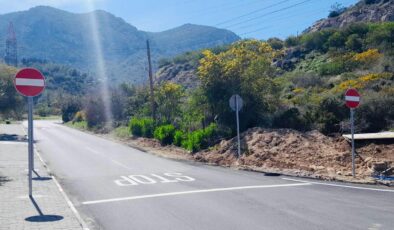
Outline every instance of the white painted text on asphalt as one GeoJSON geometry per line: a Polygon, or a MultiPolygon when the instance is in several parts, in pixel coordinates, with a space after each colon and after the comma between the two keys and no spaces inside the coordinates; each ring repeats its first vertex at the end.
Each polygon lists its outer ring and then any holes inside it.
{"type": "Polygon", "coordinates": [[[169,183],[188,182],[195,181],[195,179],[191,177],[183,175],[180,173],[165,173],[158,175],[159,174],[140,175],[136,175],[122,176],[118,179],[114,181],[116,185],[121,186],[128,186],[145,185],[161,183],[169,183]]]}

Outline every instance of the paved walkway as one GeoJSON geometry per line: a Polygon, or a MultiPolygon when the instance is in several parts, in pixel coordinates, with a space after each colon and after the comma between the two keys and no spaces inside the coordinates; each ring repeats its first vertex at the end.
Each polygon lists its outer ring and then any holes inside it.
{"type": "Polygon", "coordinates": [[[66,230],[82,229],[81,225],[76,216],[68,205],[63,195],[57,186],[55,181],[51,178],[43,164],[35,153],[35,168],[36,174],[33,174],[33,200],[28,197],[27,161],[28,157],[27,152],[27,144],[25,134],[22,125],[17,124],[5,125],[0,124],[0,230],[11,230],[27,229],[32,230],[42,230],[47,229],[66,230]]]}

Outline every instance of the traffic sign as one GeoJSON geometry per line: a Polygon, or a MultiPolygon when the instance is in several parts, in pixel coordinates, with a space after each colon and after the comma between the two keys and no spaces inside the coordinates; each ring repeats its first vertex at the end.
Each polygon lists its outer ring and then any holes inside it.
{"type": "Polygon", "coordinates": [[[345,98],[346,104],[349,108],[353,109],[358,107],[360,102],[360,95],[357,91],[356,89],[348,89],[345,94],[345,98]]]}
{"type": "Polygon", "coordinates": [[[233,111],[237,111],[237,101],[238,103],[238,111],[240,111],[241,110],[243,106],[243,102],[242,98],[238,95],[236,95],[238,94],[234,95],[230,98],[229,103],[230,106],[233,111]]]}
{"type": "Polygon", "coordinates": [[[34,170],[34,147],[33,142],[34,144],[33,138],[34,140],[33,133],[33,97],[37,96],[43,92],[45,88],[45,79],[41,72],[33,68],[24,68],[17,73],[14,80],[14,84],[17,91],[22,95],[28,97],[28,179],[29,193],[29,197],[32,197],[32,173],[34,170]]]}
{"type": "Polygon", "coordinates": [[[31,97],[37,96],[43,92],[45,88],[45,79],[41,72],[33,68],[24,68],[17,73],[14,80],[14,84],[17,91],[24,96],[31,97]]]}
{"type": "Polygon", "coordinates": [[[350,115],[351,131],[352,159],[352,174],[354,178],[355,176],[355,152],[354,133],[354,110],[359,106],[360,102],[360,95],[357,91],[356,89],[348,89],[345,94],[345,99],[347,107],[351,108],[350,109],[350,115]]]}
{"type": "Polygon", "coordinates": [[[239,111],[242,109],[243,105],[243,101],[241,97],[237,94],[236,94],[232,96],[229,101],[229,104],[232,110],[236,112],[236,117],[237,133],[238,151],[237,150],[238,155],[238,159],[239,158],[241,154],[241,150],[239,126],[239,111]]]}

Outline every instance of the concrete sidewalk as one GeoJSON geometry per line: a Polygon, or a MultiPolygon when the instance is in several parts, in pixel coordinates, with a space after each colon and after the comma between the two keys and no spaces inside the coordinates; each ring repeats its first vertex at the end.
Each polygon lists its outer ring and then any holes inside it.
{"type": "Polygon", "coordinates": [[[27,170],[28,164],[27,143],[24,131],[22,125],[18,124],[4,125],[0,124],[0,229],[8,229],[12,230],[25,229],[33,230],[54,229],[64,230],[83,229],[78,217],[72,210],[58,186],[56,181],[52,178],[36,154],[35,155],[35,168],[36,173],[33,173],[33,200],[28,197],[28,183],[27,170]]]}

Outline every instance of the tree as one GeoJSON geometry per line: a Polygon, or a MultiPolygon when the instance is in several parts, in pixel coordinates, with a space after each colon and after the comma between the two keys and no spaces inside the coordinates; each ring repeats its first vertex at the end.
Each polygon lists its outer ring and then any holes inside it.
{"type": "Polygon", "coordinates": [[[361,51],[363,46],[362,41],[362,40],[358,34],[351,34],[351,35],[347,37],[347,39],[345,43],[347,49],[353,51],[359,52],[361,51]]]}
{"type": "Polygon", "coordinates": [[[333,18],[331,17],[336,17],[340,15],[344,12],[345,12],[347,8],[342,6],[343,5],[337,2],[335,4],[331,6],[331,9],[329,14],[328,17],[333,18]]]}
{"type": "Polygon", "coordinates": [[[24,101],[22,96],[19,95],[15,89],[13,82],[13,78],[18,70],[12,67],[0,64],[0,114],[6,117],[12,117],[16,119],[20,119],[22,117],[24,101]]]}
{"type": "Polygon", "coordinates": [[[74,117],[76,113],[82,109],[82,104],[79,98],[78,98],[74,96],[65,96],[62,100],[61,109],[62,119],[65,123],[70,121],[73,120],[74,117]]]}
{"type": "Polygon", "coordinates": [[[272,80],[273,70],[270,64],[274,54],[273,50],[267,43],[255,40],[246,40],[234,44],[226,51],[216,54],[209,51],[203,51],[204,57],[201,59],[198,73],[201,80],[201,85],[212,113],[217,117],[219,122],[229,127],[234,127],[234,116],[228,105],[229,98],[234,94],[238,94],[244,98],[245,106],[241,113],[242,120],[241,125],[241,129],[245,129],[253,126],[266,124],[267,120],[267,116],[275,107],[276,99],[274,90],[275,86],[272,80]]]}
{"type": "Polygon", "coordinates": [[[97,127],[102,128],[100,127],[104,127],[105,123],[108,122],[106,119],[104,102],[103,102],[101,98],[97,98],[91,97],[87,100],[85,107],[84,105],[86,112],[86,116],[87,124],[89,128],[97,127]]]}
{"type": "Polygon", "coordinates": [[[330,36],[328,40],[328,43],[330,47],[340,48],[344,46],[345,42],[345,36],[341,32],[337,31],[330,36]]]}
{"type": "Polygon", "coordinates": [[[284,44],[284,43],[281,39],[277,38],[273,37],[275,38],[271,38],[267,40],[267,43],[275,50],[279,50],[283,48],[284,44]]]}
{"type": "Polygon", "coordinates": [[[156,94],[157,106],[157,110],[159,118],[162,123],[173,123],[177,117],[180,117],[181,111],[181,100],[184,95],[184,90],[181,85],[169,82],[166,82],[160,86],[157,90],[156,94]]]}

